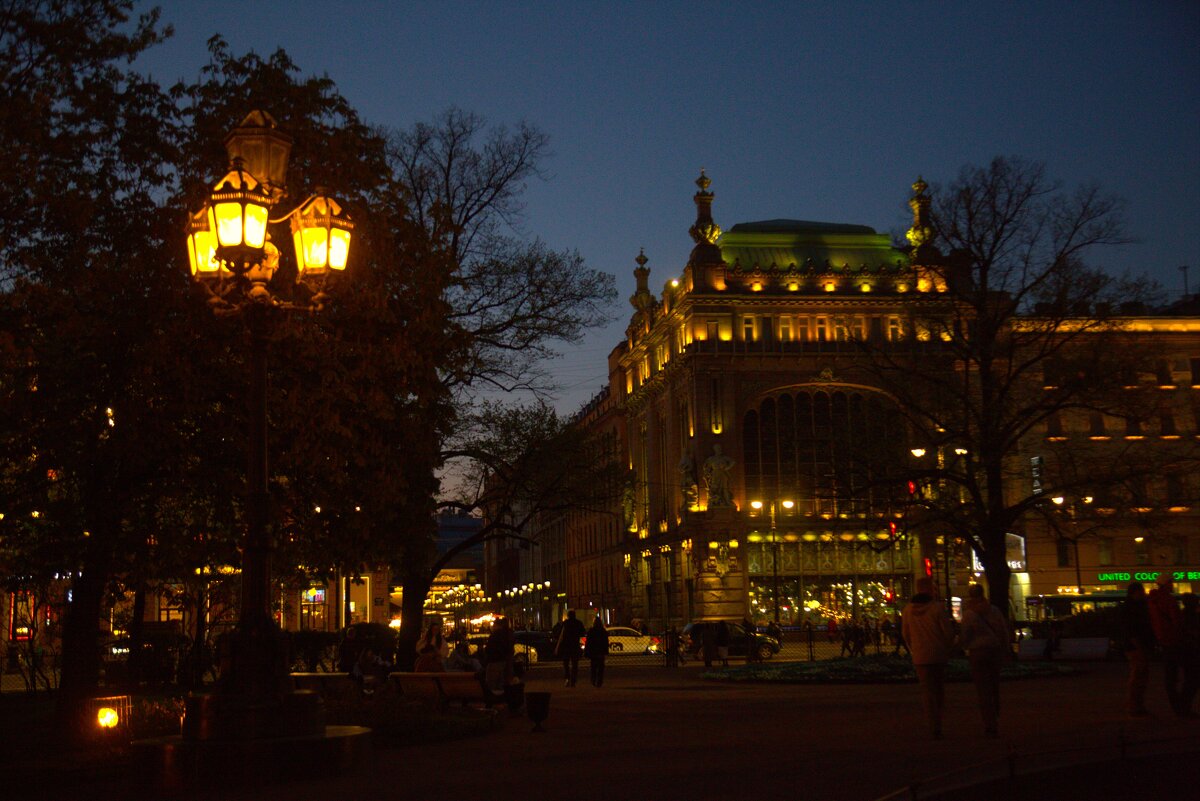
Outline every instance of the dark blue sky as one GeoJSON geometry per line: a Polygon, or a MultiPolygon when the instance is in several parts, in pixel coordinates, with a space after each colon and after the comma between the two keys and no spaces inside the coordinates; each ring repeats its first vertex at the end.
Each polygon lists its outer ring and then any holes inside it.
{"type": "Polygon", "coordinates": [[[618,275],[617,321],[572,351],[557,371],[565,387],[560,408],[570,412],[606,382],[605,356],[623,335],[637,249],[646,248],[654,291],[680,272],[690,248],[693,182],[703,165],[713,181],[715,220],[728,230],[735,222],[783,217],[864,224],[886,232],[907,227],[909,186],[919,173],[932,185],[952,179],[962,165],[1011,154],[1040,160],[1065,183],[1096,182],[1128,201],[1128,226],[1140,242],[1104,256],[1104,267],[1146,271],[1175,293],[1182,291],[1181,265],[1190,265],[1189,286],[1200,287],[1200,2],[1096,2],[586,3],[229,2],[165,2],[164,15],[177,34],[140,63],[163,82],[195,77],[206,58],[205,40],[221,33],[236,52],[287,50],[305,73],[327,73],[369,122],[403,128],[455,104],[499,122],[530,121],[551,135],[554,157],[546,164],[551,179],[530,186],[524,232],[559,248],[577,248],[593,266],[618,275]]]}

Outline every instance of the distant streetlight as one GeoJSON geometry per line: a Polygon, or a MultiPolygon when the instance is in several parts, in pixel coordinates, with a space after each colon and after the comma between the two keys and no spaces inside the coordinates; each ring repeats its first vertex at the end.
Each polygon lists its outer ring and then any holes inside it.
{"type": "MultiPolygon", "coordinates": [[[[779,582],[778,568],[779,558],[778,536],[776,529],[776,501],[771,501],[767,504],[769,512],[770,536],[773,546],[772,573],[772,581],[773,619],[777,625],[780,621],[779,582]]],[[[760,500],[752,500],[749,505],[757,511],[761,511],[765,504],[760,500]]],[[[779,505],[788,510],[794,508],[794,501],[786,499],[780,501],[779,505]]]]}
{"type": "Polygon", "coordinates": [[[245,320],[250,338],[249,449],[247,487],[247,528],[243,542],[242,589],[229,669],[222,674],[222,696],[231,702],[216,716],[229,738],[280,735],[284,716],[262,713],[283,708],[278,676],[283,657],[279,630],[271,611],[269,500],[267,485],[267,379],[266,356],[268,328],[275,315],[287,311],[313,312],[323,308],[327,281],[346,269],[353,225],[340,204],[320,190],[282,217],[271,219],[270,214],[287,196],[285,183],[292,138],[277,129],[275,121],[263,111],[253,111],[225,139],[230,169],[212,190],[204,207],[189,216],[187,242],[191,276],[206,292],[209,305],[217,315],[239,315],[245,320]],[[272,241],[271,226],[289,221],[296,259],[296,286],[280,296],[276,278],[281,253],[272,241]]]}

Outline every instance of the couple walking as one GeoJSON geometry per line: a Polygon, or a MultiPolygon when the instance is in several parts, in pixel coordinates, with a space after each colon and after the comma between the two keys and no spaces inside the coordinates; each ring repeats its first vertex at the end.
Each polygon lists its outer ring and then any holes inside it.
{"type": "Polygon", "coordinates": [[[581,655],[586,655],[590,662],[591,684],[596,687],[602,686],[604,677],[605,661],[608,651],[608,633],[598,613],[590,630],[585,630],[582,622],[577,619],[575,610],[569,610],[566,619],[557,624],[551,635],[551,639],[555,642],[555,655],[562,660],[564,672],[564,687],[575,687],[577,680],[579,659],[581,655]],[[586,637],[585,645],[581,648],[580,640],[586,637]]]}
{"type": "Polygon", "coordinates": [[[923,701],[931,732],[935,739],[941,739],[944,701],[944,673],[957,639],[968,655],[971,675],[976,688],[986,736],[998,736],[999,680],[1001,665],[1011,655],[1008,625],[1001,611],[987,601],[982,585],[971,585],[962,610],[962,629],[957,638],[953,622],[943,604],[936,599],[932,579],[925,577],[917,581],[917,592],[902,611],[902,635],[910,651],[922,692],[923,701]]]}

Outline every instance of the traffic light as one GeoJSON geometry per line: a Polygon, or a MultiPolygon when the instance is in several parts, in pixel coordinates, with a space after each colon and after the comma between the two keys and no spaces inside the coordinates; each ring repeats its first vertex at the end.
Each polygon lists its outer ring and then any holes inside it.
{"type": "Polygon", "coordinates": [[[907,483],[907,490],[910,500],[918,497],[918,492],[919,488],[917,482],[913,480],[909,480],[907,483]]]}
{"type": "Polygon", "coordinates": [[[925,557],[923,561],[924,563],[924,572],[926,577],[933,577],[933,563],[931,558],[925,557]]]}
{"type": "Polygon", "coordinates": [[[887,525],[888,529],[888,535],[893,539],[897,537],[898,533],[898,527],[896,521],[888,521],[887,525]]]}

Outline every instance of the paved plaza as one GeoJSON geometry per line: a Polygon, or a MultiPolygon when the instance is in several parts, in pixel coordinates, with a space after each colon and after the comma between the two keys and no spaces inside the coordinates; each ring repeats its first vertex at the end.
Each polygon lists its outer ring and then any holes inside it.
{"type": "MultiPolygon", "coordinates": [[[[235,798],[295,798],[533,799],[790,799],[871,801],[914,782],[983,763],[965,775],[983,778],[1015,750],[1019,770],[1116,756],[1119,741],[1163,740],[1149,749],[1157,753],[1200,748],[1200,722],[1172,718],[1158,685],[1151,686],[1151,718],[1129,720],[1122,710],[1123,664],[1095,663],[1082,676],[1006,682],[1003,687],[1002,736],[997,740],[984,738],[971,684],[949,685],[945,740],[933,741],[925,731],[916,685],[737,685],[701,680],[698,666],[675,669],[613,665],[602,690],[585,683],[569,690],[551,665],[533,670],[528,689],[553,692],[546,734],[531,734],[528,720],[509,719],[501,732],[470,739],[392,749],[376,749],[372,771],[357,777],[289,784],[228,795],[235,798]]],[[[1122,799],[1118,784],[1166,789],[1175,781],[1187,794],[1200,784],[1200,767],[1194,757],[1157,756],[1149,763],[1130,761],[1108,768],[1089,767],[1061,773],[1066,783],[1051,796],[1037,791],[1012,797],[1095,798],[1122,799]]]]}
{"type": "MultiPolygon", "coordinates": [[[[1016,798],[1103,799],[1107,801],[1141,798],[1150,787],[1161,797],[1191,797],[1200,782],[1200,723],[1170,716],[1156,671],[1149,698],[1153,717],[1130,719],[1122,713],[1123,663],[1087,663],[1082,675],[1004,682],[1000,739],[984,738],[971,684],[949,684],[944,739],[935,741],[926,733],[916,685],[816,685],[736,684],[703,680],[699,664],[673,669],[615,657],[601,690],[586,684],[586,660],[581,663],[581,684],[565,689],[556,665],[540,665],[531,670],[527,689],[553,693],[545,734],[534,734],[525,718],[505,718],[500,730],[474,737],[416,745],[376,747],[366,769],[355,775],[189,794],[194,799],[470,799],[478,801],[641,798],[699,801],[706,799],[797,799],[801,801],[874,801],[917,782],[923,799],[941,791],[1005,775],[1012,764],[1023,775],[1049,766],[1053,771],[946,796],[981,801],[1016,798]]],[[[129,798],[128,791],[101,781],[77,789],[91,798],[129,798]]],[[[22,798],[51,798],[32,787],[22,798]]]]}

